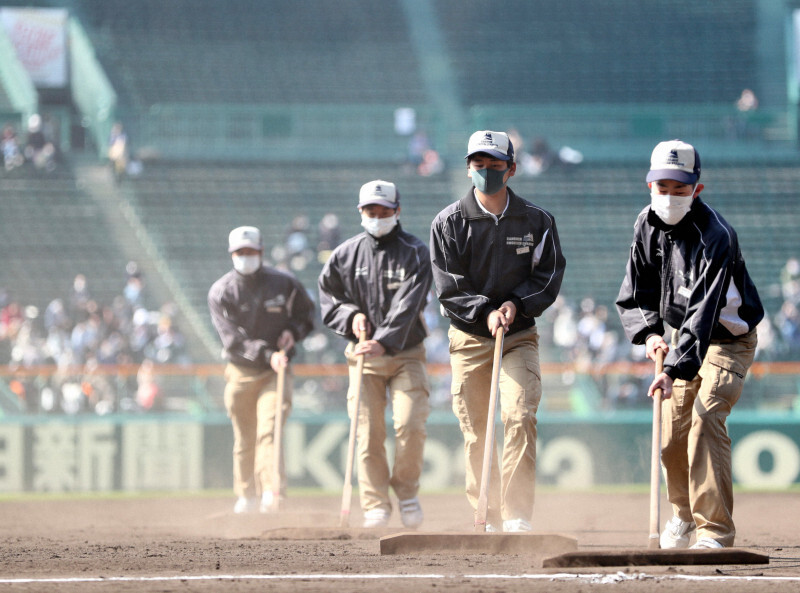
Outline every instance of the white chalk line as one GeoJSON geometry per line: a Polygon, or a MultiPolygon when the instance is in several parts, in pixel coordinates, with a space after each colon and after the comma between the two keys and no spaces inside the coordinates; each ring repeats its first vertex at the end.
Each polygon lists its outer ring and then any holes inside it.
{"type": "Polygon", "coordinates": [[[800,577],[740,576],[719,575],[715,576],[689,575],[649,575],[645,573],[565,573],[521,574],[475,574],[453,575],[431,574],[299,574],[277,575],[251,574],[150,576],[88,577],[0,578],[0,584],[75,583],[119,582],[217,581],[244,580],[285,581],[310,580],[323,581],[346,581],[388,579],[400,580],[405,579],[438,579],[519,580],[578,581],[592,583],[614,583],[624,581],[665,581],[676,580],[722,582],[739,581],[778,582],[800,582],[800,577]]]}

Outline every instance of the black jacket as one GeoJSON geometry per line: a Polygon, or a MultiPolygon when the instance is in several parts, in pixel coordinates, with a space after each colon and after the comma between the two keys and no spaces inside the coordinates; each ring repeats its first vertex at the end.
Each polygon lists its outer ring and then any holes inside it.
{"type": "Polygon", "coordinates": [[[336,333],[355,342],[356,338],[352,332],[352,318],[360,312],[366,315],[374,331],[370,338],[379,341],[390,355],[418,345],[427,335],[423,314],[431,284],[430,256],[426,245],[417,238],[402,230],[399,223],[388,235],[377,239],[365,232],[345,241],[334,250],[319,277],[319,299],[323,323],[336,333]]]}
{"type": "Polygon", "coordinates": [[[643,344],[650,334],[664,335],[664,321],[679,332],[677,346],[671,349],[665,360],[664,371],[674,379],[692,380],[699,370],[712,339],[732,339],[755,328],[765,314],[756,288],[747,271],[740,249],[736,232],[717,212],[697,197],[689,213],[675,226],[666,225],[647,207],[641,211],[634,226],[634,235],[626,272],[616,303],[626,335],[635,344],[643,344]]]}
{"type": "Polygon", "coordinates": [[[473,335],[492,337],[485,322],[490,312],[509,299],[517,305],[517,315],[509,330],[509,334],[535,325],[535,318],[543,313],[555,300],[559,292],[566,264],[560,245],[555,220],[550,213],[521,198],[508,188],[509,203],[506,211],[497,222],[479,207],[472,187],[465,197],[442,210],[432,223],[430,244],[434,280],[441,305],[454,326],[473,335]]]}
{"type": "Polygon", "coordinates": [[[296,342],[300,342],[313,328],[314,305],[306,291],[297,279],[291,275],[267,266],[250,275],[242,275],[232,269],[213,284],[207,297],[212,321],[220,336],[223,346],[223,357],[234,364],[266,369],[270,368],[270,356],[278,350],[277,341],[282,332],[287,329],[291,331],[296,342]]]}

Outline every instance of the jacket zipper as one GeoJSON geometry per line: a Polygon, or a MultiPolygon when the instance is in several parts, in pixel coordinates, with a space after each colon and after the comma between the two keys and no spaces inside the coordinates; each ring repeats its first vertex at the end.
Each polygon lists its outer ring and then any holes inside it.
{"type": "Polygon", "coordinates": [[[666,305],[668,298],[667,294],[669,287],[670,277],[669,270],[671,265],[672,251],[672,240],[667,236],[665,236],[664,254],[662,264],[661,292],[660,313],[661,320],[664,320],[666,316],[666,305]]]}

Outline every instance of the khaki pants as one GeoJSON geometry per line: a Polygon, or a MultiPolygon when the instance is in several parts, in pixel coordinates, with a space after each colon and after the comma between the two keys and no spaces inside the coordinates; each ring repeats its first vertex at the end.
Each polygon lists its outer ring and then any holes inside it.
{"type": "Polygon", "coordinates": [[[675,380],[672,397],[663,404],[662,460],[666,474],[667,493],[675,515],[684,521],[694,521],[697,526],[697,538],[711,538],[728,547],[733,545],[735,536],[731,466],[731,441],[727,433],[726,420],[741,394],[745,376],[754,359],[757,337],[755,330],[736,339],[712,342],[697,376],[692,381],[675,380]]]}
{"type": "MultiPolygon", "coordinates": [[[[490,478],[488,521],[499,528],[503,520],[522,519],[530,521],[534,506],[537,424],[536,415],[542,394],[537,328],[533,328],[504,337],[503,357],[499,382],[501,419],[504,426],[503,441],[502,473],[499,468],[496,450],[493,456],[490,478]]],[[[490,392],[495,340],[475,336],[451,327],[449,331],[452,377],[453,410],[459,421],[465,443],[466,469],[466,494],[471,505],[476,509],[479,496],[490,392]]]]}
{"type": "MultiPolygon", "coordinates": [[[[277,398],[277,375],[274,371],[253,369],[228,363],[224,375],[226,382],[224,398],[227,413],[232,422],[234,436],[233,465],[234,492],[237,496],[251,498],[260,497],[262,493],[271,491],[273,464],[273,436],[277,398]]],[[[285,392],[283,407],[284,426],[291,410],[292,383],[290,370],[286,369],[285,392]]],[[[285,469],[281,460],[281,482],[285,489],[285,469]]]]}
{"type": "MultiPolygon", "coordinates": [[[[389,486],[393,489],[399,500],[405,500],[417,496],[423,465],[423,451],[426,438],[426,421],[430,412],[429,395],[430,389],[425,365],[426,359],[424,346],[420,344],[393,356],[386,355],[366,360],[363,369],[357,432],[358,481],[361,507],[363,511],[380,508],[390,511],[392,507],[389,496],[389,486]],[[395,438],[395,457],[393,467],[390,472],[385,446],[387,391],[391,401],[395,438]]],[[[350,343],[344,353],[348,360],[350,383],[348,394],[348,412],[351,418],[354,413],[357,359],[351,354],[355,344],[350,343]]]]}

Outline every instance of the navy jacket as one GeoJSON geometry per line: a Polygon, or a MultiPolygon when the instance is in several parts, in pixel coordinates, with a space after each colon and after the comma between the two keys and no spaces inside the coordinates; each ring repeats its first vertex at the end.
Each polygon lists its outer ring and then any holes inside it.
{"type": "Polygon", "coordinates": [[[692,380],[697,374],[712,340],[732,339],[753,330],[764,316],[764,310],[755,286],[748,273],[739,246],[737,234],[721,215],[699,198],[694,198],[690,212],[675,226],[666,225],[647,207],[641,211],[634,226],[634,235],[625,277],[617,299],[616,304],[626,335],[635,344],[643,344],[651,333],[663,336],[665,322],[678,331],[678,343],[665,358],[664,371],[674,379],[692,380]]]}
{"type": "Polygon", "coordinates": [[[492,337],[485,323],[490,312],[509,299],[516,304],[517,314],[508,334],[535,326],[535,318],[543,313],[555,300],[559,292],[566,264],[560,245],[555,219],[550,213],[521,198],[508,188],[509,203],[505,213],[496,221],[479,207],[472,187],[465,197],[442,210],[432,223],[430,244],[434,280],[439,300],[452,325],[465,332],[484,337],[492,337]]]}

